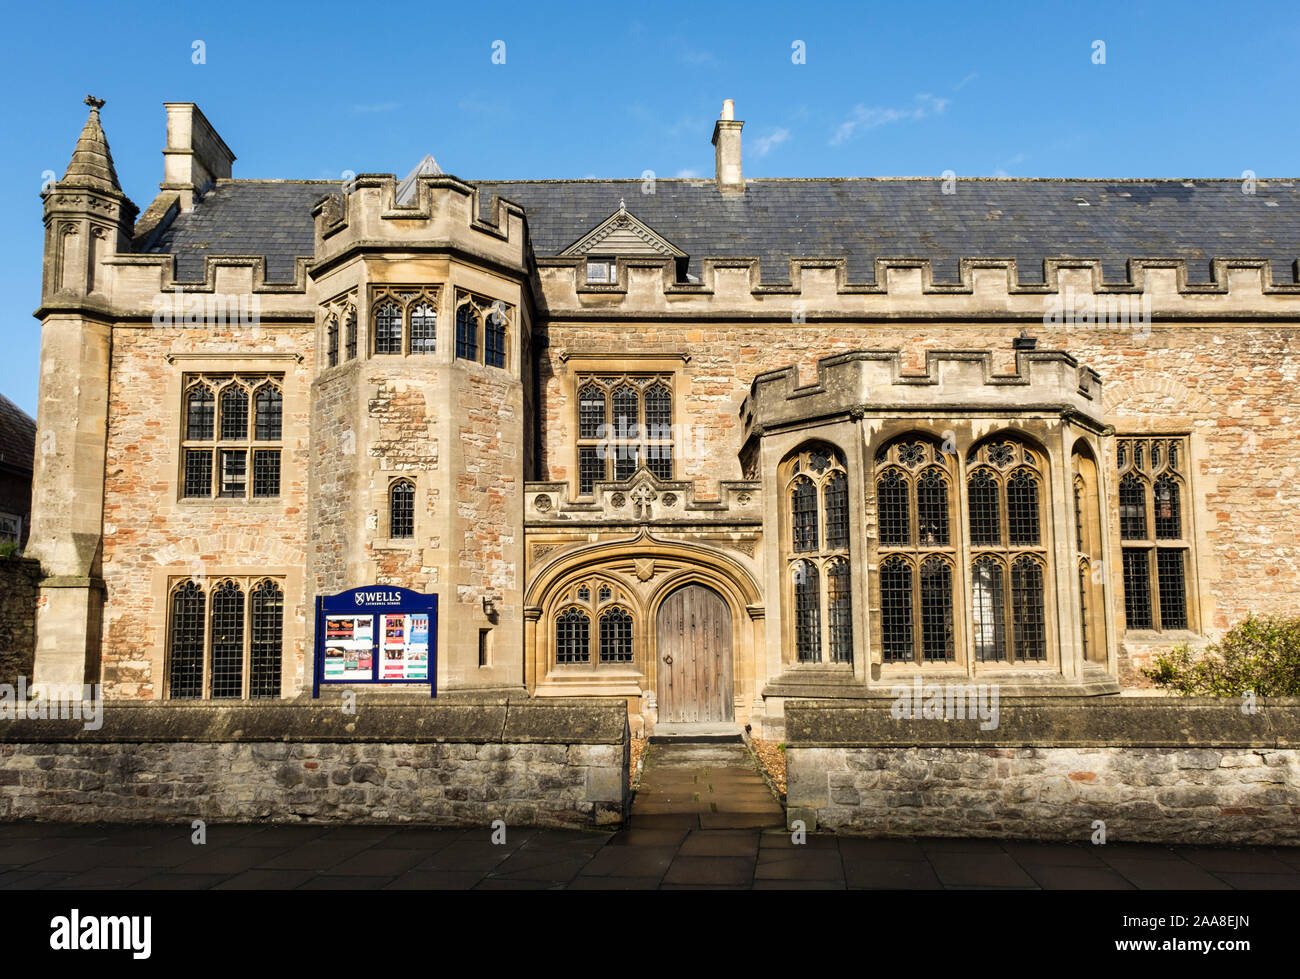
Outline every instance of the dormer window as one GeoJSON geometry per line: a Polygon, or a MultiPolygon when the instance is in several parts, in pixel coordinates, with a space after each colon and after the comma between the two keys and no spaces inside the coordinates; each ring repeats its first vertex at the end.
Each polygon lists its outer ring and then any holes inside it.
{"type": "Polygon", "coordinates": [[[593,284],[613,284],[616,280],[616,261],[611,258],[588,258],[587,263],[587,282],[593,284]]]}

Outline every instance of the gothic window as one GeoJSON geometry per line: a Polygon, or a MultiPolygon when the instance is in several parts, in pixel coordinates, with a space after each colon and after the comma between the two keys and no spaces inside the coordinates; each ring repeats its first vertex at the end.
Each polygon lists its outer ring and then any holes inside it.
{"type": "Polygon", "coordinates": [[[250,696],[254,698],[274,698],[280,696],[282,660],[283,618],[284,601],[282,589],[272,580],[266,579],[254,588],[251,594],[250,696]]]}
{"type": "Polygon", "coordinates": [[[990,555],[975,559],[972,568],[973,595],[972,600],[974,628],[974,649],[976,662],[1006,661],[1005,605],[1002,564],[990,555]]]}
{"type": "Polygon", "coordinates": [[[1045,575],[1048,557],[1044,526],[1045,459],[1016,440],[995,440],[983,442],[968,453],[968,504],[971,512],[972,582],[972,620],[975,657],[980,662],[1043,663],[1048,659],[1045,604],[1045,575]],[[1012,626],[1009,637],[1005,626],[1009,620],[1012,626]]]}
{"type": "Polygon", "coordinates": [[[215,412],[215,398],[211,387],[199,381],[189,391],[186,401],[186,439],[193,441],[207,441],[213,439],[215,412]]]}
{"type": "Polygon", "coordinates": [[[170,667],[169,676],[171,696],[175,698],[197,698],[202,696],[206,597],[199,585],[193,582],[187,582],[174,591],[172,597],[169,639],[170,653],[170,667]]]}
{"type": "Polygon", "coordinates": [[[847,479],[845,473],[835,470],[826,480],[823,487],[826,543],[828,549],[837,550],[847,550],[849,546],[849,524],[847,479]]]}
{"type": "Polygon", "coordinates": [[[347,360],[354,360],[357,355],[357,317],[354,309],[349,308],[346,315],[344,328],[345,340],[345,354],[347,360]]]}
{"type": "Polygon", "coordinates": [[[187,375],[184,379],[184,437],[181,448],[182,474],[182,496],[188,499],[211,498],[242,499],[275,498],[280,495],[283,408],[280,375],[213,375],[187,375]]]}
{"type": "Polygon", "coordinates": [[[615,607],[607,610],[600,615],[600,662],[605,663],[624,663],[631,662],[633,658],[632,645],[632,619],[630,614],[622,608],[615,607]]]}
{"type": "Polygon", "coordinates": [[[212,597],[211,675],[211,697],[215,699],[224,698],[240,698],[242,693],[245,594],[234,581],[225,581],[214,590],[212,597]]]}
{"type": "Polygon", "coordinates": [[[818,526],[817,495],[815,487],[811,479],[802,475],[796,477],[792,485],[791,496],[791,505],[793,536],[793,550],[797,552],[816,551],[819,543],[818,526]]]}
{"type": "Polygon", "coordinates": [[[590,620],[587,613],[575,608],[570,608],[556,618],[556,662],[560,664],[588,663],[590,659],[590,620]]]}
{"type": "Polygon", "coordinates": [[[632,478],[642,465],[664,482],[673,478],[672,412],[671,375],[580,375],[578,381],[578,494],[587,496],[593,492],[595,482],[602,480],[622,481],[632,478]]]}
{"type": "Polygon", "coordinates": [[[816,565],[806,560],[801,560],[792,565],[792,579],[794,583],[796,648],[797,657],[800,662],[819,662],[821,657],[820,596],[819,576],[816,565]]]}
{"type": "MultiPolygon", "coordinates": [[[[397,356],[435,354],[437,347],[437,316],[439,289],[435,286],[411,286],[385,285],[374,288],[371,300],[371,318],[374,355],[397,356]]],[[[355,310],[349,305],[344,315],[347,359],[355,358],[357,349],[355,310]]]]}
{"type": "Polygon", "coordinates": [[[402,311],[396,301],[388,300],[377,307],[373,320],[375,326],[374,353],[380,355],[402,354],[403,334],[402,311]]]}
{"type": "Polygon", "coordinates": [[[339,334],[338,321],[335,316],[329,316],[326,325],[327,366],[332,367],[338,365],[339,343],[339,334]]]}
{"type": "Polygon", "coordinates": [[[884,662],[912,661],[915,657],[913,637],[913,594],[912,590],[913,572],[908,560],[898,555],[882,558],[879,574],[881,602],[882,654],[884,662]]]}
{"type": "Polygon", "coordinates": [[[456,348],[455,353],[457,358],[474,361],[478,360],[478,315],[472,304],[466,301],[457,308],[456,315],[456,348]]]}
{"type": "Polygon", "coordinates": [[[273,579],[223,577],[208,585],[193,579],[184,579],[173,586],[169,611],[167,659],[168,695],[171,699],[251,699],[279,698],[281,689],[284,598],[281,583],[273,579]]]}
{"type": "Polygon", "coordinates": [[[919,663],[956,661],[954,570],[958,563],[953,531],[955,518],[953,493],[955,458],[932,439],[911,434],[887,443],[876,452],[876,502],[880,564],[878,583],[881,605],[881,646],[883,663],[919,663]]]}
{"type": "Polygon", "coordinates": [[[1188,583],[1191,558],[1189,518],[1185,512],[1187,443],[1186,436],[1139,437],[1131,436],[1118,439],[1120,533],[1122,553],[1126,627],[1130,630],[1168,631],[1193,629],[1188,583]]]}
{"type": "Polygon", "coordinates": [[[853,578],[850,560],[849,495],[845,454],[833,446],[816,443],[802,448],[784,460],[780,468],[786,492],[788,527],[785,549],[794,615],[793,645],[798,662],[825,662],[849,664],[853,663],[853,578]]]}
{"type": "Polygon", "coordinates": [[[634,663],[635,619],[626,594],[611,581],[597,577],[584,580],[563,594],[555,622],[555,664],[560,665],[583,665],[594,668],[627,666],[634,663]],[[595,626],[597,645],[594,662],[591,647],[592,622],[595,626]]]}
{"type": "Polygon", "coordinates": [[[851,572],[848,560],[844,558],[834,558],[827,565],[829,648],[831,662],[852,663],[852,634],[851,572]]]}
{"type": "Polygon", "coordinates": [[[411,310],[411,354],[432,354],[436,352],[436,309],[431,302],[426,301],[418,304],[411,310]]]}
{"type": "Polygon", "coordinates": [[[389,492],[389,537],[396,539],[408,539],[414,537],[415,495],[415,487],[411,481],[404,479],[393,482],[389,492]]]}
{"type": "Polygon", "coordinates": [[[485,319],[485,365],[493,367],[504,368],[506,364],[506,329],[507,317],[499,304],[495,304],[488,312],[485,319]]]}

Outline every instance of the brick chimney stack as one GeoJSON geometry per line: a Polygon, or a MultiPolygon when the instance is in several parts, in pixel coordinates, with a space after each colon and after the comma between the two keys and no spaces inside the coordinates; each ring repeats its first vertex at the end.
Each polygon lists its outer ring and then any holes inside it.
{"type": "Polygon", "coordinates": [[[715,150],[715,177],[718,188],[724,194],[744,194],[745,187],[742,170],[741,143],[741,133],[744,123],[734,118],[734,100],[728,99],[724,101],[720,118],[715,124],[712,140],[715,150]]]}

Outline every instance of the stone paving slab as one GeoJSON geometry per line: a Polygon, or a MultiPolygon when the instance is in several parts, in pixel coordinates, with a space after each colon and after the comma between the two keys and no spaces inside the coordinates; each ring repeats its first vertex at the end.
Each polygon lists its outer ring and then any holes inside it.
{"type": "Polygon", "coordinates": [[[771,889],[932,889],[1009,888],[1070,889],[1300,889],[1300,849],[1261,847],[1246,848],[947,839],[870,839],[812,835],[801,845],[780,828],[708,829],[700,824],[707,816],[689,814],[691,825],[634,827],[614,833],[508,828],[506,844],[491,843],[492,829],[381,828],[378,832],[336,834],[317,826],[276,826],[261,837],[244,827],[209,825],[206,845],[191,844],[189,825],[150,827],[85,827],[77,834],[40,837],[47,824],[0,824],[0,850],[10,855],[0,867],[0,890],[232,889],[283,890],[303,888],[382,889],[771,889]]]}

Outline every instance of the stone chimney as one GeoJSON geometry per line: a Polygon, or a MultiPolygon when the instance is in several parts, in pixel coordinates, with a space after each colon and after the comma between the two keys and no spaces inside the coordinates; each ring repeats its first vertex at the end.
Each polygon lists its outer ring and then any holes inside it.
{"type": "Polygon", "coordinates": [[[745,187],[742,170],[741,147],[741,132],[744,122],[734,119],[734,101],[728,98],[724,101],[720,118],[715,124],[712,140],[715,150],[715,177],[718,188],[724,194],[744,194],[745,187]]]}
{"type": "Polygon", "coordinates": [[[181,211],[191,211],[194,203],[208,191],[216,179],[231,178],[234,155],[194,103],[165,103],[167,115],[167,144],[164,150],[165,174],[159,189],[178,192],[181,211]]]}

